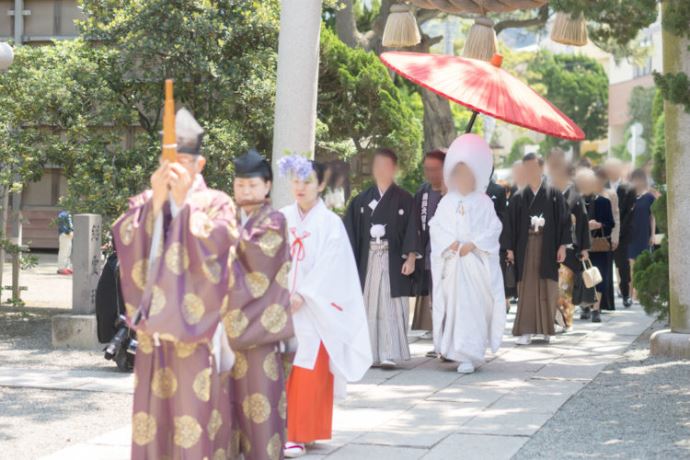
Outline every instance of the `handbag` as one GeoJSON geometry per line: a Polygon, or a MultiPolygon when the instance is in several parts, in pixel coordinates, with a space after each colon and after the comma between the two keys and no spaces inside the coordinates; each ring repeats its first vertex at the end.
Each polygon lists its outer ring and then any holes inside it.
{"type": "Polygon", "coordinates": [[[597,267],[593,266],[590,260],[588,259],[582,261],[583,268],[582,279],[586,288],[593,288],[597,285],[601,283],[603,279],[599,269],[597,267]]]}
{"type": "Polygon", "coordinates": [[[505,267],[505,271],[504,280],[505,287],[511,289],[517,287],[517,277],[515,265],[514,263],[507,262],[505,267]]]}
{"type": "Polygon", "coordinates": [[[600,230],[600,236],[592,236],[591,241],[591,246],[589,252],[597,253],[606,252],[612,252],[612,245],[609,237],[603,236],[603,231],[600,230]]]}
{"type": "Polygon", "coordinates": [[[588,307],[596,304],[597,300],[597,293],[595,287],[589,288],[586,287],[582,276],[576,276],[574,282],[572,298],[572,302],[574,305],[578,305],[582,307],[588,307]]]}

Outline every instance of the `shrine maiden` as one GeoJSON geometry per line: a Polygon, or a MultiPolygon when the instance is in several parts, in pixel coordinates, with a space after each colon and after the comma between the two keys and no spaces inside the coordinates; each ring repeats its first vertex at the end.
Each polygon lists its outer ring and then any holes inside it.
{"type": "Polygon", "coordinates": [[[471,373],[478,366],[484,363],[486,348],[496,352],[500,345],[506,317],[503,278],[499,261],[500,239],[502,225],[494,209],[493,201],[485,192],[490,180],[493,160],[490,148],[482,138],[473,134],[465,134],[456,139],[449,148],[444,165],[444,178],[449,191],[440,202],[430,225],[432,274],[433,278],[433,318],[435,351],[445,358],[459,362],[457,370],[461,373],[471,373]]]}
{"type": "Polygon", "coordinates": [[[333,405],[334,395],[344,395],[345,383],[360,380],[372,362],[367,321],[356,265],[345,228],[340,218],[328,209],[318,195],[324,188],[324,167],[295,154],[280,161],[281,173],[291,178],[291,187],[296,203],[282,209],[287,221],[291,244],[292,264],[289,279],[294,328],[297,339],[297,349],[287,386],[288,408],[286,457],[297,457],[306,453],[305,445],[321,439],[331,439],[333,405]]]}

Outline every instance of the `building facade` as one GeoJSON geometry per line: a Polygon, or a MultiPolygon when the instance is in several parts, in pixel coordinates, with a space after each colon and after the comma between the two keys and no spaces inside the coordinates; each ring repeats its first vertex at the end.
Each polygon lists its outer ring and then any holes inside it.
{"type": "MultiPolygon", "coordinates": [[[[75,21],[83,17],[76,0],[0,0],[0,41],[10,41],[17,45],[29,46],[48,45],[54,40],[74,39],[79,35],[75,21]],[[22,13],[17,15],[17,11],[22,13]]],[[[54,222],[60,209],[58,205],[60,198],[66,192],[66,179],[60,168],[48,166],[40,180],[25,186],[18,200],[10,200],[10,204],[19,202],[23,217],[22,242],[33,248],[55,249],[58,245],[58,236],[54,222]]]]}

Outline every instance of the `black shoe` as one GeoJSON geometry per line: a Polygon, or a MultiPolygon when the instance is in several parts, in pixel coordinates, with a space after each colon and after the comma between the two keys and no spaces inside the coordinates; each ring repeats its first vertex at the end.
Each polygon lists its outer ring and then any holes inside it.
{"type": "Polygon", "coordinates": [[[590,307],[581,307],[581,312],[580,319],[583,320],[587,320],[591,318],[591,312],[590,307]]]}
{"type": "Polygon", "coordinates": [[[598,310],[593,310],[591,316],[591,321],[594,323],[601,323],[601,318],[600,311],[598,310]]]}
{"type": "Polygon", "coordinates": [[[633,303],[631,299],[630,298],[626,298],[623,300],[623,304],[625,308],[629,308],[631,307],[633,303]]]}

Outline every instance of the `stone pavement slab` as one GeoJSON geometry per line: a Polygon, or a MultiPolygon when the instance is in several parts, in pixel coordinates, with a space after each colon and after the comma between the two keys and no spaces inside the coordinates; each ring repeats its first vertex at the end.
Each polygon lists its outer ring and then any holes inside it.
{"type": "Polygon", "coordinates": [[[422,459],[425,460],[446,460],[460,458],[464,460],[481,460],[499,458],[511,458],[529,439],[525,437],[513,436],[479,435],[465,434],[453,434],[445,439],[429,451],[422,459]]]}
{"type": "MultiPolygon", "coordinates": [[[[423,355],[432,348],[430,341],[418,340],[410,346],[414,358],[396,370],[371,369],[361,382],[350,385],[349,398],[336,404],[334,415],[334,439],[316,445],[304,459],[350,460],[421,459],[509,459],[567,403],[613,362],[621,358],[628,346],[654,322],[637,307],[605,314],[603,323],[576,322],[574,332],[558,336],[550,345],[537,342],[529,346],[517,346],[509,334],[511,323],[507,325],[504,346],[473,375],[456,374],[454,364],[430,359],[423,355]]],[[[103,373],[63,373],[64,384],[59,385],[40,382],[58,378],[57,373],[42,377],[25,369],[16,385],[42,385],[53,388],[68,386],[89,391],[124,391],[129,382],[126,376],[103,373]]],[[[75,458],[92,448],[96,459],[105,445],[113,447],[104,458],[126,458],[129,430],[121,428],[97,439],[72,447],[67,456],[50,458],[75,458]]],[[[10,371],[0,368],[0,386],[9,385],[10,371]]]]}

